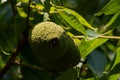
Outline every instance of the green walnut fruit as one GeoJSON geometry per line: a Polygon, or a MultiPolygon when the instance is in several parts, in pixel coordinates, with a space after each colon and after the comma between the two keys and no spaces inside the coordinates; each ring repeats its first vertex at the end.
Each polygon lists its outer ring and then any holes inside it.
{"type": "Polygon", "coordinates": [[[55,71],[64,71],[72,67],[73,67],[79,63],[80,59],[80,55],[79,51],[76,47],[73,40],[72,39],[72,38],[67,35],[62,27],[52,22],[42,22],[38,24],[34,27],[33,28],[30,32],[29,37],[29,42],[32,49],[37,59],[39,60],[43,67],[45,67],[47,69],[55,71]]]}

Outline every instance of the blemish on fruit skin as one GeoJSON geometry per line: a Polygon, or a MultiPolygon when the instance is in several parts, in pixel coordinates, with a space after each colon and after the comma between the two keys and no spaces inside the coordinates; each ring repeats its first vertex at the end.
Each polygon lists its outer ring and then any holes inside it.
{"type": "Polygon", "coordinates": [[[59,45],[59,41],[58,38],[54,38],[49,41],[47,42],[49,43],[51,47],[57,47],[55,46],[59,45]]]}

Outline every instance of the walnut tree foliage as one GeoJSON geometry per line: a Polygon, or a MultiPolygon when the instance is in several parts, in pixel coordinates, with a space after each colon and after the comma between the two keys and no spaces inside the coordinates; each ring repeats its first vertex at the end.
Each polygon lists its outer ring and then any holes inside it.
{"type": "MultiPolygon", "coordinates": [[[[0,80],[119,80],[120,78],[120,23],[120,0],[0,0],[0,80]],[[57,72],[50,70],[45,69],[39,62],[38,60],[33,53],[33,52],[29,44],[28,39],[29,32],[33,26],[34,27],[37,24],[44,21],[53,22],[62,27],[65,31],[74,41],[76,45],[79,50],[81,56],[81,60],[79,64],[74,67],[67,70],[68,71],[61,72],[57,72]]],[[[65,64],[60,64],[63,65],[65,64]]]]}

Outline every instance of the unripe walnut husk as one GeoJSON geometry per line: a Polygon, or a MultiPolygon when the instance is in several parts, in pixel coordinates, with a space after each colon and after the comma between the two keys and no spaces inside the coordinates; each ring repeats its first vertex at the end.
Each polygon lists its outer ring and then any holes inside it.
{"type": "Polygon", "coordinates": [[[62,27],[52,22],[42,22],[40,23],[33,27],[34,28],[30,31],[29,38],[29,42],[32,49],[37,59],[40,61],[41,65],[42,65],[47,69],[57,71],[64,71],[72,67],[73,67],[79,63],[80,59],[80,55],[79,51],[75,45],[74,42],[71,37],[67,35],[62,27]]]}

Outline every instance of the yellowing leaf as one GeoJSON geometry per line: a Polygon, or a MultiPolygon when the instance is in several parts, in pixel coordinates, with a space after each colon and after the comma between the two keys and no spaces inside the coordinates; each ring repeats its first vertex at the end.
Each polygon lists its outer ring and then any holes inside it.
{"type": "Polygon", "coordinates": [[[24,12],[23,8],[17,7],[18,12],[20,16],[26,18],[27,16],[28,15],[24,12]]]}

